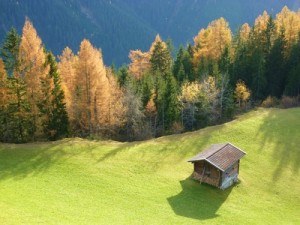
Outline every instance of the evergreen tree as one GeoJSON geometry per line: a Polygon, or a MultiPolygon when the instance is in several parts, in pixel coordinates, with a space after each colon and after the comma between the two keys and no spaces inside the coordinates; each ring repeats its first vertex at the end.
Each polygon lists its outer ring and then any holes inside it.
{"type": "Polygon", "coordinates": [[[288,59],[286,68],[288,68],[287,73],[287,79],[285,89],[285,94],[289,96],[295,96],[300,95],[300,37],[298,41],[298,42],[293,45],[289,59],[288,59]]]}
{"type": "Polygon", "coordinates": [[[127,66],[122,66],[118,71],[117,75],[118,77],[118,81],[120,85],[121,86],[125,86],[125,85],[127,82],[128,76],[129,78],[128,70],[127,66]]]}
{"type": "Polygon", "coordinates": [[[43,120],[43,127],[44,133],[49,140],[55,140],[67,136],[68,132],[68,119],[64,97],[64,93],[61,87],[59,75],[57,69],[57,64],[55,58],[51,52],[47,53],[46,66],[49,66],[49,72],[41,81],[41,88],[43,96],[42,100],[40,102],[39,106],[43,120]]]}
{"type": "Polygon", "coordinates": [[[7,72],[9,76],[12,76],[15,69],[17,67],[18,61],[19,47],[21,39],[15,28],[11,28],[11,29],[7,34],[5,38],[4,42],[1,48],[0,53],[1,58],[2,58],[5,65],[6,72],[7,72]]]}
{"type": "Polygon", "coordinates": [[[8,100],[9,95],[8,90],[8,78],[6,73],[4,64],[1,58],[0,59],[0,141],[1,141],[5,142],[7,138],[8,126],[8,117],[9,115],[8,110],[9,98],[8,100]]]}
{"type": "Polygon", "coordinates": [[[162,75],[166,75],[171,69],[172,59],[168,48],[164,46],[163,42],[162,41],[158,41],[154,46],[154,48],[150,59],[152,71],[156,71],[161,73],[162,75]]]}
{"type": "Polygon", "coordinates": [[[165,111],[166,121],[165,125],[168,130],[178,118],[179,114],[179,104],[177,96],[178,96],[178,89],[176,81],[172,74],[168,73],[166,76],[166,80],[165,97],[164,95],[165,101],[165,111]]]}
{"type": "Polygon", "coordinates": [[[284,90],[286,77],[285,66],[285,59],[284,54],[286,43],[285,38],[284,40],[284,35],[283,33],[275,40],[274,45],[273,45],[267,58],[266,73],[268,89],[267,90],[269,95],[279,98],[282,96],[284,90]]]}
{"type": "Polygon", "coordinates": [[[251,61],[247,62],[251,64],[251,70],[249,71],[251,76],[251,81],[250,85],[249,85],[253,93],[253,97],[255,100],[260,99],[260,100],[264,98],[266,89],[267,82],[265,74],[265,63],[266,65],[265,57],[263,53],[263,50],[259,48],[255,48],[253,52],[250,59],[251,61]]]}
{"type": "Polygon", "coordinates": [[[9,91],[10,95],[9,100],[9,124],[8,141],[11,142],[21,143],[30,141],[34,140],[33,135],[35,131],[34,126],[34,119],[31,112],[30,104],[28,100],[27,90],[27,86],[23,78],[19,74],[14,74],[14,76],[9,79],[9,91]]]}

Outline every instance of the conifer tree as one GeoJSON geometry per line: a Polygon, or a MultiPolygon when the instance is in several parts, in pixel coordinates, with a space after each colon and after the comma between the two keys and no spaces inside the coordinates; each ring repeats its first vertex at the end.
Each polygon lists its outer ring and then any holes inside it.
{"type": "Polygon", "coordinates": [[[43,132],[40,118],[38,105],[41,99],[41,84],[40,79],[45,77],[48,72],[48,67],[44,67],[46,58],[42,42],[31,22],[27,19],[26,19],[22,34],[21,41],[19,49],[18,61],[19,65],[19,71],[20,75],[24,80],[26,84],[28,99],[33,122],[34,138],[41,136],[43,132]]]}
{"type": "Polygon", "coordinates": [[[64,91],[66,107],[68,114],[69,121],[71,125],[71,127],[73,127],[75,119],[75,113],[74,111],[76,87],[76,64],[78,60],[77,56],[73,54],[72,50],[70,48],[66,47],[63,51],[61,56],[59,56],[58,70],[60,75],[61,81],[62,90],[64,91]]]}
{"type": "Polygon", "coordinates": [[[291,50],[291,53],[287,61],[287,65],[286,67],[290,69],[288,70],[287,71],[287,76],[286,80],[285,93],[283,94],[290,96],[296,96],[300,95],[300,38],[293,46],[291,50]]]}
{"type": "Polygon", "coordinates": [[[0,141],[6,141],[8,128],[8,117],[9,115],[8,110],[9,98],[8,100],[9,95],[8,90],[8,79],[5,68],[4,64],[1,58],[0,59],[0,141]]]}
{"type": "Polygon", "coordinates": [[[2,58],[5,65],[5,68],[9,76],[12,76],[15,69],[17,67],[18,61],[19,47],[21,39],[15,28],[11,28],[11,30],[7,33],[2,47],[1,46],[0,54],[1,58],[2,58]]]}
{"type": "Polygon", "coordinates": [[[88,40],[84,39],[81,43],[80,48],[78,55],[78,60],[76,68],[76,80],[75,78],[76,86],[76,95],[74,107],[75,113],[75,121],[79,130],[80,130],[82,135],[88,135],[93,133],[100,129],[99,125],[107,125],[109,121],[109,108],[109,94],[110,96],[109,88],[109,82],[106,75],[106,70],[103,63],[102,52],[94,48],[88,40]]]}
{"type": "Polygon", "coordinates": [[[64,93],[61,87],[59,74],[58,73],[57,64],[53,55],[51,52],[47,52],[46,66],[49,66],[49,73],[41,80],[41,84],[42,98],[39,104],[39,110],[40,108],[43,124],[43,129],[44,133],[49,140],[55,140],[67,136],[68,132],[68,118],[65,105],[64,98],[64,93]]]}
{"type": "Polygon", "coordinates": [[[269,95],[279,98],[282,96],[284,90],[286,77],[285,64],[285,59],[284,54],[286,43],[283,32],[275,41],[273,45],[267,58],[266,73],[267,80],[268,90],[267,89],[269,95]]]}
{"type": "Polygon", "coordinates": [[[35,128],[31,110],[30,103],[28,99],[27,89],[27,85],[22,77],[18,73],[14,73],[14,76],[9,79],[9,90],[10,94],[9,99],[9,130],[8,137],[9,137],[8,141],[11,142],[21,143],[35,140],[33,136],[35,132],[35,128]]]}
{"type": "Polygon", "coordinates": [[[164,95],[165,101],[165,109],[166,121],[165,125],[168,130],[178,118],[179,114],[179,110],[178,93],[178,89],[177,84],[175,79],[171,73],[167,73],[169,74],[166,74],[166,84],[165,97],[164,95]]]}
{"type": "Polygon", "coordinates": [[[169,50],[162,41],[158,41],[154,46],[150,61],[151,63],[151,67],[152,71],[156,71],[162,74],[162,75],[166,75],[171,69],[172,61],[171,56],[169,50]]]}
{"type": "Polygon", "coordinates": [[[208,58],[214,60],[218,60],[222,53],[225,47],[230,45],[232,37],[228,22],[223,18],[218,19],[212,22],[208,25],[207,29],[201,29],[197,36],[194,39],[194,49],[193,60],[195,65],[199,65],[201,57],[208,58]]]}

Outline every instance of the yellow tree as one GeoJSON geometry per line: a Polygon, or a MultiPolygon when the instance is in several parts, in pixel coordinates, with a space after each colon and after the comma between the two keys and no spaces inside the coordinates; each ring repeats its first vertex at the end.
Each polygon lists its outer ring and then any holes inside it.
{"type": "Polygon", "coordinates": [[[74,121],[75,117],[74,114],[74,110],[73,106],[75,97],[75,89],[76,85],[75,81],[76,77],[76,68],[75,68],[78,58],[79,57],[75,56],[70,48],[66,47],[63,51],[61,56],[59,56],[60,63],[59,61],[58,66],[58,67],[61,78],[61,82],[62,88],[65,94],[66,107],[71,125],[74,121]]]}
{"type": "Polygon", "coordinates": [[[19,49],[19,71],[20,75],[24,80],[26,84],[27,89],[27,93],[32,115],[34,124],[35,136],[40,136],[42,131],[41,128],[41,121],[39,117],[39,110],[37,105],[39,104],[41,97],[41,79],[45,78],[46,74],[48,73],[49,67],[45,67],[46,56],[44,51],[42,42],[31,22],[26,18],[25,24],[23,28],[20,46],[19,49]]]}
{"type": "Polygon", "coordinates": [[[109,82],[109,94],[107,104],[108,111],[107,120],[106,124],[102,124],[108,128],[110,133],[112,133],[118,129],[119,128],[123,126],[126,120],[125,115],[127,110],[125,105],[124,96],[124,92],[119,85],[119,84],[116,78],[111,69],[107,69],[107,75],[109,82]]]}
{"type": "Polygon", "coordinates": [[[167,44],[166,43],[162,41],[161,37],[158,35],[156,35],[155,39],[151,45],[149,51],[147,52],[143,52],[140,50],[131,50],[129,54],[129,59],[130,57],[131,62],[129,66],[129,71],[136,79],[140,79],[146,72],[150,70],[151,66],[151,64],[150,60],[156,44],[161,41],[163,48],[167,48],[167,44]]]}
{"type": "Polygon", "coordinates": [[[5,69],[4,63],[3,62],[1,58],[0,61],[0,106],[1,112],[5,111],[6,107],[7,107],[8,99],[7,79],[7,75],[5,69]]]}
{"type": "Polygon", "coordinates": [[[300,30],[300,17],[299,13],[294,12],[290,10],[289,10],[287,6],[285,6],[280,13],[277,14],[275,21],[276,26],[278,35],[283,31],[284,31],[285,37],[290,47],[298,38],[298,37],[300,30]]]}
{"type": "Polygon", "coordinates": [[[255,21],[254,28],[255,32],[257,32],[259,34],[263,33],[267,28],[268,24],[268,22],[270,18],[269,14],[265,11],[264,10],[263,14],[258,16],[255,21]]]}
{"type": "Polygon", "coordinates": [[[251,28],[248,23],[246,23],[242,25],[239,31],[239,35],[240,39],[242,42],[246,42],[249,38],[249,33],[250,35],[251,28]]]}
{"type": "Polygon", "coordinates": [[[150,61],[151,55],[150,56],[149,52],[143,52],[140,50],[131,50],[129,54],[129,59],[130,57],[131,62],[129,66],[129,71],[136,79],[140,79],[151,67],[150,61]]]}
{"type": "Polygon", "coordinates": [[[78,59],[76,69],[76,80],[75,78],[76,86],[76,97],[74,106],[75,110],[75,119],[80,127],[80,129],[85,130],[88,134],[92,133],[97,126],[102,122],[101,120],[107,116],[108,110],[106,102],[108,101],[109,94],[108,90],[109,86],[108,80],[106,74],[106,70],[104,65],[101,51],[93,47],[91,43],[85,39],[81,42],[80,49],[78,55],[78,59]]]}
{"type": "Polygon", "coordinates": [[[236,85],[235,92],[235,96],[239,104],[239,107],[241,107],[241,103],[243,103],[247,102],[250,98],[251,94],[250,90],[249,90],[244,82],[245,81],[238,81],[236,85]]]}
{"type": "Polygon", "coordinates": [[[230,30],[228,22],[223,18],[214,21],[210,23],[206,29],[201,29],[197,36],[194,39],[194,59],[193,59],[195,64],[198,64],[200,60],[202,57],[211,59],[215,60],[219,59],[225,48],[229,46],[231,42],[232,38],[231,30],[230,30]]]}

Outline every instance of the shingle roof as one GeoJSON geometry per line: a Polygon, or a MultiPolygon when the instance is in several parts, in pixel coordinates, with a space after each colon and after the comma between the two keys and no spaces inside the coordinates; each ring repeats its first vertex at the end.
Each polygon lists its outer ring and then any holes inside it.
{"type": "Polygon", "coordinates": [[[227,169],[244,156],[246,153],[240,149],[236,147],[230,143],[224,143],[222,144],[216,144],[212,145],[207,149],[197,155],[189,160],[187,161],[190,162],[195,162],[199,161],[204,160],[208,162],[223,171],[227,169]]]}

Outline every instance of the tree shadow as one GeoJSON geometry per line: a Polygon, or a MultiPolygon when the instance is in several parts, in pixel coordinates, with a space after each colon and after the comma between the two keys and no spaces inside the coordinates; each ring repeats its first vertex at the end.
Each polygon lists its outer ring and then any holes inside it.
{"type": "Polygon", "coordinates": [[[0,180],[9,179],[22,179],[30,175],[37,175],[44,172],[52,166],[56,161],[66,159],[67,155],[72,156],[61,148],[62,142],[68,145],[68,139],[63,141],[46,143],[41,145],[41,143],[23,144],[0,144],[0,180]]]}
{"type": "Polygon", "coordinates": [[[272,158],[272,163],[274,164],[273,181],[277,181],[282,175],[282,174],[287,167],[291,167],[294,173],[297,174],[299,173],[300,165],[300,124],[300,110],[296,108],[296,109],[275,109],[268,112],[268,114],[259,128],[256,138],[262,140],[260,152],[268,145],[272,145],[273,149],[272,158]]]}
{"type": "Polygon", "coordinates": [[[206,184],[200,184],[190,178],[186,178],[188,179],[180,181],[182,187],[182,191],[178,195],[170,197],[167,200],[172,208],[175,214],[185,217],[200,220],[205,220],[214,218],[220,216],[217,213],[218,210],[225,201],[231,192],[233,187],[231,187],[223,191],[217,188],[210,186],[206,184]]]}

